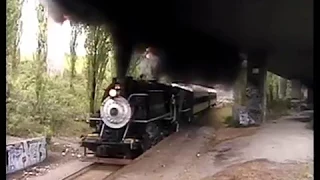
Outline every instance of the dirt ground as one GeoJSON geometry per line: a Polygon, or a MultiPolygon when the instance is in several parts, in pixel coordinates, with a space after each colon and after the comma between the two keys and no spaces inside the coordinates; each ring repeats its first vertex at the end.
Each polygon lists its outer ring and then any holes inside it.
{"type": "MultiPolygon", "coordinates": [[[[313,131],[305,128],[305,123],[293,120],[288,117],[267,123],[260,127],[242,128],[221,128],[217,130],[211,126],[205,126],[201,125],[185,128],[161,142],[151,150],[147,152],[139,158],[133,163],[119,170],[107,179],[126,180],[214,180],[305,180],[313,179],[313,131]]],[[[77,144],[68,139],[59,139],[60,145],[56,147],[58,157],[57,166],[52,169],[59,169],[61,164],[66,164],[73,158],[70,153],[62,157],[59,148],[66,149],[62,144],[71,143],[76,146],[77,144]]]]}
{"type": "Polygon", "coordinates": [[[148,179],[160,180],[229,180],[304,180],[313,178],[313,131],[306,129],[304,123],[282,118],[277,121],[273,121],[264,125],[259,128],[238,128],[240,129],[227,128],[221,129],[215,132],[213,128],[207,127],[194,127],[178,133],[170,137],[165,141],[157,146],[138,161],[123,168],[107,179],[126,180],[150,180],[148,179]]]}
{"type": "Polygon", "coordinates": [[[233,165],[220,172],[210,177],[205,178],[201,180],[307,180],[312,179],[312,175],[310,173],[310,165],[306,163],[299,163],[301,164],[293,163],[278,163],[269,161],[265,159],[258,159],[260,160],[255,160],[233,165]]]}

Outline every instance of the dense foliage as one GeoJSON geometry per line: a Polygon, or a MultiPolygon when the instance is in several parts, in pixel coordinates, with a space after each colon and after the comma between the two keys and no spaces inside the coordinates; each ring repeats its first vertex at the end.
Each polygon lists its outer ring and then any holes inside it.
{"type": "MultiPolygon", "coordinates": [[[[53,72],[47,71],[46,63],[47,59],[47,18],[45,10],[40,4],[36,7],[38,22],[38,28],[37,37],[38,45],[32,59],[20,62],[19,53],[15,53],[19,47],[19,43],[13,43],[19,41],[19,30],[7,32],[7,43],[11,43],[7,48],[7,66],[12,67],[7,73],[7,133],[16,136],[34,136],[45,135],[49,136],[57,134],[74,134],[86,130],[87,126],[82,122],[78,122],[74,120],[85,120],[87,117],[87,105],[88,99],[86,95],[85,85],[84,81],[85,77],[78,75],[73,84],[74,88],[71,92],[67,75],[57,76],[48,76],[53,72]]],[[[21,12],[21,4],[14,1],[7,1],[9,8],[11,5],[11,15],[13,10],[21,12]]],[[[13,27],[20,19],[20,15],[11,16],[11,19],[7,19],[7,27],[13,27]]]]}
{"type": "Polygon", "coordinates": [[[36,61],[26,61],[19,64],[19,75],[16,81],[12,82],[10,94],[7,105],[7,132],[10,134],[20,136],[37,136],[43,134],[49,135],[56,134],[70,134],[79,133],[78,130],[84,131],[87,126],[84,122],[79,122],[74,120],[85,120],[87,117],[88,98],[86,96],[85,82],[83,81],[84,77],[77,76],[74,81],[74,90],[70,91],[68,77],[66,76],[58,76],[53,78],[45,74],[42,77],[41,88],[41,98],[37,98],[38,94],[35,90],[37,89],[36,78],[37,80],[36,74],[34,74],[34,70],[38,65],[36,61]]]}
{"type": "MultiPolygon", "coordinates": [[[[6,85],[7,89],[7,133],[16,136],[32,136],[47,135],[45,136],[60,135],[66,136],[73,135],[80,135],[88,132],[89,126],[85,123],[90,113],[95,113],[99,108],[104,89],[110,82],[115,73],[112,40],[107,26],[87,26],[71,23],[71,31],[69,48],[70,52],[65,59],[69,66],[57,71],[65,73],[55,73],[56,69],[52,69],[48,63],[47,53],[48,19],[45,9],[40,4],[36,7],[38,23],[37,42],[37,47],[32,58],[21,61],[19,49],[21,33],[21,9],[23,2],[20,0],[7,1],[6,43],[7,81],[6,85]],[[77,37],[84,34],[86,35],[85,47],[86,51],[86,57],[78,57],[76,50],[78,45],[77,37]],[[76,70],[80,67],[81,71],[76,70]]],[[[143,53],[133,53],[130,67],[127,74],[139,79],[141,73],[148,77],[152,77],[153,70],[145,70],[150,67],[145,64],[150,62],[143,53]]],[[[282,105],[283,98],[279,98],[279,77],[269,73],[267,79],[268,84],[267,88],[268,104],[269,108],[273,109],[282,105]]],[[[246,73],[244,68],[236,85],[236,101],[240,104],[245,104],[245,79],[246,73]]]]}
{"type": "Polygon", "coordinates": [[[19,51],[19,46],[21,34],[21,27],[22,23],[20,19],[21,19],[21,9],[23,2],[24,1],[18,0],[14,0],[10,1],[6,1],[6,51],[7,69],[7,73],[11,74],[12,75],[15,71],[17,65],[18,65],[20,57],[19,56],[20,52],[19,51]]]}
{"type": "Polygon", "coordinates": [[[267,73],[266,85],[267,111],[268,109],[267,114],[268,118],[275,118],[278,116],[284,115],[286,114],[289,107],[290,87],[290,83],[287,82],[287,80],[280,77],[270,72],[267,73]],[[282,83],[283,80],[286,83],[282,83]]]}
{"type": "MultiPolygon", "coordinates": [[[[48,20],[47,13],[40,3],[35,9],[37,13],[38,24],[37,39],[37,47],[32,57],[20,62],[19,44],[21,31],[20,25],[22,1],[17,0],[7,1],[7,50],[7,134],[26,137],[43,135],[51,137],[53,135],[61,135],[66,136],[83,134],[88,132],[89,126],[85,123],[90,113],[94,113],[99,109],[104,89],[110,82],[115,73],[113,53],[112,38],[106,26],[87,26],[71,23],[70,41],[69,46],[70,54],[66,55],[65,61],[68,61],[68,67],[65,66],[63,70],[58,70],[51,67],[47,57],[48,47],[47,43],[48,29],[48,20]],[[82,34],[86,35],[85,47],[86,51],[86,57],[78,57],[76,51],[78,44],[77,38],[82,34]]],[[[129,73],[129,75],[136,77],[140,75],[138,66],[144,56],[140,54],[134,54],[129,73]]]]}

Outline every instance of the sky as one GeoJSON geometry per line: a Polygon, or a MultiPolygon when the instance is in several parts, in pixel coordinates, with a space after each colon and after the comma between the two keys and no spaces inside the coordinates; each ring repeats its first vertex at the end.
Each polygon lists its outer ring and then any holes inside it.
{"type": "MultiPolygon", "coordinates": [[[[37,46],[37,38],[38,24],[37,17],[36,8],[38,1],[36,0],[25,0],[24,4],[22,8],[22,20],[23,24],[20,48],[21,54],[24,57],[31,57],[35,51],[37,46]]],[[[69,43],[71,35],[71,31],[70,22],[66,20],[63,24],[55,23],[50,17],[48,20],[48,58],[57,59],[57,62],[63,60],[65,53],[69,53],[69,43]]],[[[85,37],[86,36],[82,35],[78,37],[78,42],[77,53],[79,56],[83,56],[86,54],[84,46],[85,37]]]]}

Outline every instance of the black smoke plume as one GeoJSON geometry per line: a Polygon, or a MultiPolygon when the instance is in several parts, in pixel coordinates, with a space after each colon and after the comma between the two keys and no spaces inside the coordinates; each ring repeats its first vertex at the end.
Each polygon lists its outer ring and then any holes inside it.
{"type": "Polygon", "coordinates": [[[209,35],[198,31],[195,27],[183,24],[181,20],[181,15],[182,11],[188,9],[186,6],[192,6],[188,0],[182,1],[175,0],[167,1],[148,1],[144,0],[132,1],[115,0],[111,1],[105,0],[43,0],[48,8],[50,16],[57,22],[62,22],[67,18],[73,21],[96,25],[106,24],[110,27],[116,48],[116,57],[118,77],[123,77],[127,70],[132,52],[134,47],[140,44],[144,44],[148,47],[161,50],[159,54],[161,61],[161,72],[168,75],[173,79],[201,83],[199,84],[218,83],[230,84],[235,80],[241,65],[238,48],[220,41],[209,35]]]}

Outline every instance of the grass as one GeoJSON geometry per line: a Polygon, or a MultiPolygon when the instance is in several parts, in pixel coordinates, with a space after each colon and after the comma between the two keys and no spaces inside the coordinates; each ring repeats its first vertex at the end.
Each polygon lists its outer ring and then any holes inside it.
{"type": "Polygon", "coordinates": [[[209,113],[207,123],[212,126],[216,129],[221,129],[219,128],[225,127],[225,122],[227,118],[232,117],[232,106],[224,106],[226,107],[216,108],[215,108],[209,113]]]}
{"type": "Polygon", "coordinates": [[[278,118],[282,116],[288,115],[289,105],[287,100],[275,100],[271,102],[267,105],[267,120],[277,119],[278,118]]]}
{"type": "Polygon", "coordinates": [[[57,134],[57,136],[74,137],[80,137],[81,135],[85,135],[89,133],[91,133],[92,130],[91,129],[87,123],[82,121],[67,121],[63,127],[61,128],[57,134]]]}

